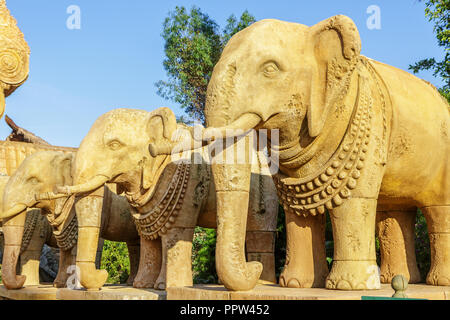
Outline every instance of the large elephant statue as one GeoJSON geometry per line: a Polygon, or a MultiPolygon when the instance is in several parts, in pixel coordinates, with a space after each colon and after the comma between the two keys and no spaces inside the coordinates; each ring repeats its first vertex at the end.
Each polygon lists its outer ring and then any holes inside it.
{"type": "MultiPolygon", "coordinates": [[[[160,108],[151,112],[129,109],[116,109],[105,114],[98,119],[82,142],[76,156],[74,176],[77,185],[58,188],[58,192],[68,194],[89,193],[108,182],[117,184],[118,189],[124,192],[130,203],[137,211],[133,216],[141,238],[141,263],[134,283],[134,287],[153,287],[160,289],[176,286],[192,286],[192,243],[194,229],[197,225],[210,228],[216,228],[216,193],[211,178],[210,166],[204,161],[193,162],[191,158],[202,154],[188,156],[189,163],[174,161],[170,155],[152,157],[149,151],[149,144],[162,148],[177,131],[181,138],[184,134],[190,137],[192,128],[177,123],[174,113],[169,108],[160,108]],[[162,248],[162,258],[159,262],[155,257],[161,256],[162,248]]],[[[265,271],[259,279],[276,283],[275,272],[274,247],[278,205],[275,186],[270,176],[258,174],[265,168],[256,163],[252,170],[251,190],[252,200],[243,210],[249,213],[248,220],[242,221],[247,232],[247,255],[250,260],[262,261],[265,271]]],[[[87,232],[84,239],[80,237],[79,246],[85,246],[81,241],[89,240],[94,244],[96,237],[93,224],[88,228],[80,224],[80,232],[87,232]]],[[[77,210],[79,218],[95,222],[92,208],[86,206],[84,211],[77,210]]],[[[96,282],[80,281],[88,289],[97,288],[103,285],[104,278],[99,274],[96,282]]],[[[88,258],[92,263],[93,255],[88,258]]]]}
{"type": "Polygon", "coordinates": [[[28,77],[29,69],[29,60],[30,50],[23,34],[17,26],[16,20],[11,15],[6,5],[6,0],[0,0],[0,18],[1,22],[0,27],[0,107],[0,118],[2,117],[5,109],[5,99],[21,85],[25,82],[28,77]]]}
{"type": "MultiPolygon", "coordinates": [[[[214,70],[208,88],[205,112],[208,128],[204,130],[203,141],[230,137],[230,130],[268,129],[278,133],[279,142],[276,146],[268,135],[272,153],[278,159],[279,171],[273,177],[286,213],[287,235],[287,256],[284,270],[280,277],[280,286],[303,287],[318,284],[329,289],[352,290],[380,288],[380,277],[376,262],[375,243],[376,212],[381,212],[378,224],[384,261],[381,270],[409,276],[414,246],[410,245],[416,208],[420,208],[426,216],[431,246],[431,267],[426,282],[431,285],[450,285],[450,216],[449,105],[432,85],[406,72],[370,59],[360,55],[361,42],[357,28],[351,19],[340,14],[311,27],[275,20],[262,20],[238,33],[230,40],[214,70]],[[326,210],[330,212],[334,241],[334,259],[330,274],[326,268],[323,240],[323,223],[326,210]],[[403,237],[389,232],[407,232],[403,237]]],[[[216,255],[218,275],[229,290],[247,290],[254,287],[261,271],[260,264],[245,261],[242,228],[234,222],[245,216],[249,190],[248,179],[250,173],[248,165],[216,164],[212,168],[217,195],[218,217],[228,222],[222,227],[230,236],[218,238],[216,255]],[[241,234],[241,242],[236,244],[237,233],[241,234]]],[[[392,278],[388,273],[382,279],[392,278]]]]}
{"type": "MultiPolygon", "coordinates": [[[[60,249],[59,272],[53,284],[57,287],[65,287],[69,275],[67,271],[68,267],[75,264],[75,254],[77,250],[77,240],[79,239],[77,217],[75,210],[76,204],[83,200],[72,197],[63,197],[53,198],[53,191],[56,186],[71,185],[73,180],[71,174],[74,157],[74,153],[66,153],[58,151],[40,151],[28,156],[9,179],[4,189],[3,196],[3,210],[0,217],[3,221],[3,230],[5,242],[5,249],[3,257],[2,272],[3,284],[9,289],[19,289],[24,285],[26,278],[22,275],[16,275],[16,267],[23,236],[27,209],[38,208],[43,212],[51,226],[57,245],[60,249]]],[[[133,281],[139,261],[139,236],[134,225],[127,200],[113,192],[114,186],[105,186],[98,198],[98,203],[100,210],[100,235],[102,239],[127,242],[130,256],[130,269],[129,284],[133,281]]],[[[95,243],[91,244],[95,256],[97,254],[99,239],[95,239],[95,243]]]]}

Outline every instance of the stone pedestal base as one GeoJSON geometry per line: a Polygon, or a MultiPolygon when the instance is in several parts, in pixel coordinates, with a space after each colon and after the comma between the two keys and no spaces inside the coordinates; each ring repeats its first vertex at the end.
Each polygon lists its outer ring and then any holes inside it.
{"type": "MultiPolygon", "coordinates": [[[[356,291],[346,291],[330,290],[319,288],[304,289],[284,288],[274,285],[258,285],[254,290],[245,292],[235,292],[227,291],[223,286],[217,285],[197,285],[193,287],[180,287],[168,288],[167,293],[167,300],[361,300],[362,296],[381,297],[392,297],[394,291],[389,284],[383,284],[380,290],[356,291]]],[[[422,284],[408,285],[406,292],[408,298],[436,300],[450,300],[450,287],[444,287],[430,286],[422,284]]]]}
{"type": "Polygon", "coordinates": [[[121,285],[107,285],[98,291],[88,291],[84,289],[74,290],[65,288],[57,290],[56,299],[61,300],[166,300],[166,293],[165,291],[149,289],[137,289],[132,287],[121,285]]]}
{"type": "Polygon", "coordinates": [[[7,300],[56,300],[56,296],[57,290],[52,284],[44,284],[46,285],[27,286],[21,289],[15,290],[9,290],[2,285],[0,287],[0,299],[7,300]]]}

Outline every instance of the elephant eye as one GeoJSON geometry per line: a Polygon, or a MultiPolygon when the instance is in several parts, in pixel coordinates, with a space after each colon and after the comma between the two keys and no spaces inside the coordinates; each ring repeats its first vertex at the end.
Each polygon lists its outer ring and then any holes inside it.
{"type": "Polygon", "coordinates": [[[266,77],[273,77],[279,70],[279,69],[278,65],[274,62],[269,62],[265,64],[264,64],[263,68],[263,72],[266,77]]]}
{"type": "Polygon", "coordinates": [[[116,140],[113,140],[111,141],[106,145],[111,149],[114,150],[116,150],[120,149],[123,145],[120,141],[116,140]]]}
{"type": "Polygon", "coordinates": [[[30,178],[26,181],[30,184],[35,185],[41,182],[40,181],[39,179],[35,177],[32,177],[30,178]]]}

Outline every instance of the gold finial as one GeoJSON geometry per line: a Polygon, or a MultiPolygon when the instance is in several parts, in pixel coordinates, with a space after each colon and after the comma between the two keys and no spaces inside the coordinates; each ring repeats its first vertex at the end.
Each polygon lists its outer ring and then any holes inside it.
{"type": "Polygon", "coordinates": [[[0,119],[4,111],[4,97],[8,96],[27,79],[29,71],[29,60],[30,50],[28,45],[24,38],[23,34],[18,27],[15,18],[11,16],[10,12],[6,5],[6,0],[0,0],[0,119]]]}

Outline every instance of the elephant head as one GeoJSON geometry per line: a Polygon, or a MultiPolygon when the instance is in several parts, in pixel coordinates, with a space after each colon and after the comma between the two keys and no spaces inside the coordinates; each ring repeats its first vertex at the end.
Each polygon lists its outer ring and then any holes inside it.
{"type": "Polygon", "coordinates": [[[6,0],[0,0],[0,119],[3,115],[5,107],[5,97],[9,96],[14,90],[24,83],[28,76],[29,70],[29,60],[30,50],[21,31],[17,26],[16,20],[12,17],[6,5],[6,0]]]}
{"type": "MultiPolygon", "coordinates": [[[[205,112],[207,124],[203,138],[208,139],[230,136],[230,129],[279,129],[279,139],[280,163],[291,151],[305,150],[318,139],[323,139],[322,132],[329,118],[330,111],[342,92],[346,80],[355,68],[361,48],[360,38],[356,26],[349,18],[342,16],[335,16],[312,27],[275,20],[264,20],[256,23],[236,34],[226,46],[219,61],[215,67],[208,88],[205,112]]],[[[216,267],[219,277],[227,288],[233,290],[248,290],[254,287],[261,271],[261,266],[256,263],[246,263],[244,253],[245,223],[248,204],[249,176],[249,166],[234,164],[214,164],[214,158],[212,168],[217,193],[218,221],[218,233],[216,257],[216,267]]]]}
{"type": "Polygon", "coordinates": [[[79,194],[92,192],[102,186],[107,182],[121,184],[128,192],[137,192],[140,188],[149,189],[158,178],[168,159],[166,155],[152,157],[149,151],[149,145],[162,146],[163,150],[165,145],[172,145],[171,138],[177,128],[176,117],[169,108],[160,108],[152,112],[130,109],[115,109],[98,118],[82,142],[77,152],[73,174],[75,185],[57,188],[58,192],[65,194],[79,194]],[[139,175],[139,185],[129,185],[130,176],[139,175]]]}
{"type": "Polygon", "coordinates": [[[73,158],[73,153],[66,153],[54,151],[41,151],[31,155],[26,158],[15,172],[10,178],[4,189],[3,198],[3,210],[0,217],[3,221],[3,227],[5,246],[2,267],[2,279],[5,286],[9,289],[18,289],[22,287],[26,277],[22,275],[16,276],[16,267],[21,246],[27,210],[31,208],[39,208],[45,212],[51,212],[60,211],[68,197],[53,199],[48,195],[53,195],[54,186],[72,184],[71,169],[73,158]]]}

